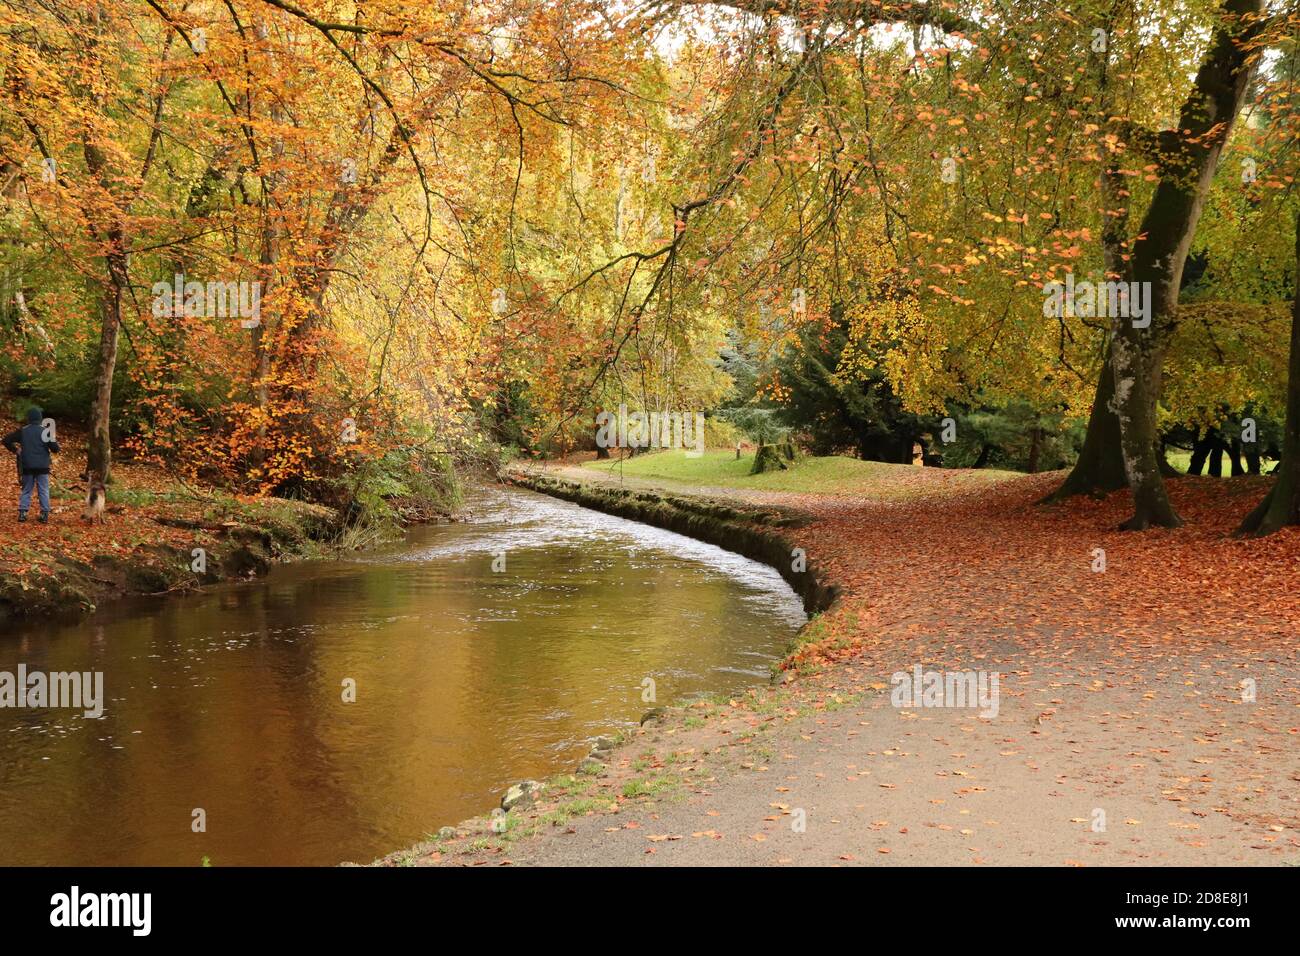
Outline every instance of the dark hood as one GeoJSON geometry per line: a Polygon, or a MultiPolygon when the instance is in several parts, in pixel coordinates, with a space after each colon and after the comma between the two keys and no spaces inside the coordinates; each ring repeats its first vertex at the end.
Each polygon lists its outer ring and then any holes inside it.
{"type": "Polygon", "coordinates": [[[37,407],[31,407],[27,413],[27,420],[29,424],[36,424],[41,422],[43,415],[42,410],[37,407]]]}

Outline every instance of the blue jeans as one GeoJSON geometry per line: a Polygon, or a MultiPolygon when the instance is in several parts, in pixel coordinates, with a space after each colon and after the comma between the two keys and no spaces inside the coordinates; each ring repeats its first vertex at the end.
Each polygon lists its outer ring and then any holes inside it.
{"type": "Polygon", "coordinates": [[[24,516],[30,508],[33,487],[37,491],[40,508],[43,515],[48,515],[50,511],[49,486],[49,475],[24,473],[22,477],[22,488],[19,503],[19,513],[24,516]]]}

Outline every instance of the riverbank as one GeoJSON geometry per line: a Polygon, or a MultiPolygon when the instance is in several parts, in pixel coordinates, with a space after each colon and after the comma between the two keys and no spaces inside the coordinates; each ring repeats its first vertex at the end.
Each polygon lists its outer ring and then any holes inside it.
{"type": "Polygon", "coordinates": [[[63,448],[51,477],[51,514],[49,524],[38,523],[35,501],[27,522],[18,523],[16,509],[17,487],[0,512],[0,623],[39,618],[76,619],[122,597],[181,593],[215,583],[261,576],[277,563],[327,557],[364,542],[347,540],[348,524],[335,509],[295,500],[233,495],[218,489],[185,484],[157,467],[129,461],[117,464],[103,523],[90,524],[80,519],[86,485],[75,477],[85,469],[85,445],[79,433],[63,434],[63,448]]]}
{"type": "Polygon", "coordinates": [[[762,505],[695,494],[678,494],[607,485],[579,473],[568,478],[543,470],[515,468],[502,475],[507,482],[598,511],[662,528],[739,554],[774,568],[803,600],[806,613],[813,615],[828,609],[835,601],[836,589],[825,584],[796,542],[798,529],[808,524],[812,518],[799,510],[778,505],[762,505]]]}
{"type": "Polygon", "coordinates": [[[650,864],[1275,864],[1300,862],[1300,727],[1300,675],[1294,635],[1300,616],[1296,568],[1300,537],[1294,530],[1259,541],[1238,541],[1229,533],[1268,483],[1260,479],[1180,479],[1170,490],[1189,527],[1176,532],[1118,533],[1127,503],[1123,495],[1044,508],[1033,505],[1059,478],[875,465],[805,492],[796,473],[730,490],[716,485],[716,471],[696,481],[645,475],[620,475],[615,465],[562,466],[536,470],[526,480],[651,513],[673,497],[782,515],[772,537],[804,550],[821,586],[839,592],[839,601],[808,624],[778,686],[662,712],[613,746],[603,746],[577,773],[552,779],[530,805],[465,822],[432,841],[379,860],[382,865],[650,864]],[[917,668],[999,674],[1001,693],[995,717],[956,707],[894,707],[892,675],[917,668]]]}
{"type": "Polygon", "coordinates": [[[178,593],[227,580],[239,580],[264,574],[274,563],[320,557],[331,552],[329,544],[343,528],[334,510],[300,502],[226,499],[173,501],[159,506],[123,506],[108,514],[104,526],[86,526],[66,507],[55,510],[47,526],[31,520],[20,525],[12,515],[0,520],[0,622],[42,617],[70,619],[91,613],[107,602],[128,596],[178,593]]]}

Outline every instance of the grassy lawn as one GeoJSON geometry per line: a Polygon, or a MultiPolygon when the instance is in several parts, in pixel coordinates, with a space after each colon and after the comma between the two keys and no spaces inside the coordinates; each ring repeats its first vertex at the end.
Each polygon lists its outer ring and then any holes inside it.
{"type": "Polygon", "coordinates": [[[617,461],[593,461],[585,463],[583,467],[619,476],[692,485],[800,493],[841,494],[897,494],[913,480],[923,478],[922,472],[943,471],[944,475],[978,484],[990,484],[1015,476],[1014,472],[924,469],[913,466],[873,462],[838,456],[805,458],[787,470],[750,475],[754,453],[745,454],[738,461],[733,450],[707,451],[702,457],[688,458],[684,451],[662,451],[617,461]]]}
{"type": "MultiPolygon", "coordinates": [[[[1168,448],[1166,452],[1166,460],[1181,474],[1186,474],[1190,465],[1192,451],[1176,448],[1168,448]]],[[[1269,474],[1276,464],[1275,459],[1265,457],[1262,463],[1263,473],[1269,474]]],[[[1225,454],[1222,466],[1222,477],[1231,477],[1231,472],[1228,458],[1225,454]]],[[[1202,475],[1209,476],[1208,460],[1202,470],[1202,475]]],[[[1244,467],[1246,463],[1244,457],[1241,460],[1244,467]]]]}

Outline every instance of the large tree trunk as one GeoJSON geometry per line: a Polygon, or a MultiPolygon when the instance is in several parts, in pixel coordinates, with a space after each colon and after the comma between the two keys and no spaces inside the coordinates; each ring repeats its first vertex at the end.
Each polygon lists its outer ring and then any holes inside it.
{"type": "Polygon", "coordinates": [[[1078,494],[1103,495],[1125,487],[1126,481],[1120,449],[1120,434],[1119,423],[1112,408],[1114,397],[1114,380],[1109,354],[1101,370],[1083,447],[1073,468],[1061,486],[1045,499],[1044,503],[1063,500],[1078,494]]]}
{"type": "MultiPolygon", "coordinates": [[[[254,444],[249,453],[251,469],[260,470],[267,460],[268,447],[268,424],[270,412],[269,382],[271,371],[269,344],[266,340],[266,322],[259,315],[259,322],[250,329],[250,348],[252,355],[250,382],[256,408],[257,422],[254,444]]],[[[279,252],[279,237],[277,215],[269,194],[274,190],[274,174],[263,179],[264,195],[262,213],[263,217],[259,265],[259,274],[261,301],[265,303],[275,283],[279,252]]]]}
{"type": "MultiPolygon", "coordinates": [[[[130,215],[132,204],[122,171],[111,164],[118,156],[117,150],[106,150],[93,123],[87,122],[80,142],[87,172],[102,192],[97,202],[88,202],[82,207],[90,238],[103,248],[105,271],[100,297],[100,342],[95,365],[95,394],[89,415],[90,431],[86,469],[107,483],[111,476],[111,411],[124,297],[130,294],[131,253],[129,240],[132,230],[130,215]]],[[[101,67],[97,49],[102,36],[110,29],[103,4],[87,4],[80,15],[85,47],[78,53],[101,67]]],[[[162,130],[162,118],[168,88],[165,84],[154,96],[151,125],[135,191],[137,198],[148,178],[162,130]]],[[[87,91],[90,116],[104,115],[106,109],[105,88],[101,83],[87,91]]],[[[165,61],[173,39],[167,37],[161,57],[165,61]]]]}
{"type": "MultiPolygon", "coordinates": [[[[1111,355],[1112,347],[1108,338],[1083,446],[1078,459],[1063,484],[1043,501],[1059,501],[1077,494],[1101,496],[1125,487],[1126,480],[1120,448],[1121,434],[1114,407],[1114,380],[1111,355]]],[[[1108,279],[1118,280],[1127,276],[1127,249],[1128,195],[1118,165],[1110,164],[1102,170],[1099,179],[1099,191],[1102,203],[1103,227],[1101,237],[1104,264],[1108,279]]]]}
{"type": "MultiPolygon", "coordinates": [[[[261,302],[265,305],[271,297],[279,279],[280,245],[284,230],[279,200],[279,192],[286,175],[280,167],[286,152],[285,139],[279,129],[285,118],[284,106],[276,98],[270,106],[270,116],[277,132],[270,145],[271,167],[259,169],[261,229],[259,256],[259,274],[261,302]]],[[[266,478],[261,472],[269,457],[271,404],[270,383],[272,376],[272,343],[268,341],[266,320],[259,315],[259,321],[250,330],[250,346],[252,361],[250,372],[250,386],[255,403],[257,420],[253,445],[249,453],[250,471],[257,473],[260,482],[266,478]]],[[[284,309],[279,324],[284,322],[284,309]]],[[[277,60],[272,52],[271,61],[277,60]]]]}
{"type": "Polygon", "coordinates": [[[1124,480],[1134,492],[1134,515],[1120,526],[1131,531],[1153,526],[1175,527],[1182,523],[1168,499],[1159,444],[1157,411],[1164,346],[1176,322],[1183,268],[1218,159],[1240,109],[1248,83],[1247,51],[1238,41],[1258,30],[1263,0],[1223,0],[1221,19],[1179,117],[1178,132],[1160,138],[1160,180],[1132,247],[1132,270],[1115,264],[1116,230],[1123,220],[1111,211],[1127,206],[1124,191],[1112,169],[1103,170],[1101,187],[1104,221],[1103,242],[1109,280],[1149,283],[1149,326],[1137,329],[1130,318],[1121,318],[1113,325],[1106,365],[1114,380],[1100,382],[1083,454],[1069,477],[1051,498],[1057,500],[1082,491],[1112,490],[1106,485],[1114,480],[1116,449],[1124,480]],[[1114,441],[1106,411],[1112,407],[1118,423],[1119,442],[1114,441]]]}
{"type": "Polygon", "coordinates": [[[1148,526],[1178,527],[1181,523],[1168,498],[1157,452],[1158,441],[1156,399],[1156,373],[1162,358],[1149,329],[1135,329],[1130,321],[1120,319],[1112,343],[1112,365],[1115,382],[1117,415],[1120,427],[1122,457],[1126,477],[1134,499],[1135,514],[1120,526],[1125,530],[1145,530],[1148,526]]]}
{"type": "Polygon", "coordinates": [[[1285,526],[1300,524],[1300,217],[1296,218],[1296,289],[1293,303],[1288,375],[1287,408],[1281,459],[1275,471],[1276,481],[1266,498],[1244,519],[1238,533],[1259,536],[1268,535],[1285,526]]]}
{"type": "MultiPolygon", "coordinates": [[[[607,445],[601,445],[598,439],[602,427],[597,420],[599,415],[593,417],[593,429],[597,437],[596,448],[596,453],[597,459],[611,459],[611,453],[607,445]]],[[[739,458],[739,449],[737,449],[737,458],[739,458]]]]}
{"type": "Polygon", "coordinates": [[[1250,73],[1243,39],[1257,31],[1263,0],[1225,0],[1222,9],[1224,17],[1216,28],[1208,54],[1198,70],[1192,89],[1180,112],[1178,136],[1172,148],[1161,152],[1161,177],[1133,245],[1133,279],[1148,290],[1149,326],[1139,329],[1131,319],[1118,319],[1112,344],[1117,412],[1120,422],[1125,469],[1134,498],[1134,514],[1120,528],[1141,531],[1151,526],[1176,527],[1182,523],[1170,503],[1156,454],[1158,393],[1164,346],[1176,323],[1183,269],[1222,148],[1229,137],[1247,90],[1250,73]]]}

